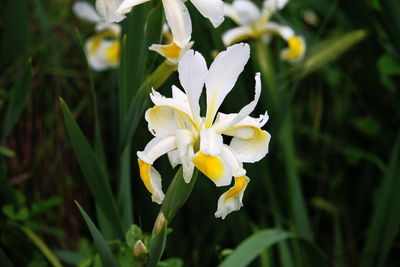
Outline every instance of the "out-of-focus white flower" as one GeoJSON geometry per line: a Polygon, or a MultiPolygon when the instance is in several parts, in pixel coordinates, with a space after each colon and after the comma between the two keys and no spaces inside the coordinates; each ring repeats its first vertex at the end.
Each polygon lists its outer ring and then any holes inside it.
{"type": "Polygon", "coordinates": [[[75,1],[72,8],[77,17],[81,19],[96,24],[95,28],[97,33],[90,37],[85,43],[84,49],[89,65],[93,70],[100,71],[110,68],[114,68],[119,65],[120,49],[120,36],[121,26],[115,23],[121,21],[124,17],[116,15],[116,10],[122,0],[96,0],[96,9],[89,3],[85,1],[75,1]]]}
{"type": "Polygon", "coordinates": [[[114,28],[119,27],[117,23],[123,20],[124,16],[119,15],[115,12],[123,0],[97,0],[94,8],[91,4],[85,1],[78,1],[74,2],[72,8],[77,17],[81,19],[96,24],[96,30],[99,31],[109,28],[114,28]]]}
{"type": "Polygon", "coordinates": [[[262,9],[260,10],[254,3],[249,0],[234,0],[232,4],[224,4],[225,15],[229,17],[239,25],[239,26],[225,32],[222,38],[225,45],[227,46],[240,41],[251,38],[256,39],[261,38],[268,43],[270,40],[272,35],[279,35],[288,43],[288,47],[281,51],[281,58],[292,63],[295,63],[301,60],[304,56],[306,48],[304,38],[295,34],[294,30],[287,26],[270,21],[271,16],[278,10],[282,9],[287,4],[288,0],[264,0],[262,9]]]}
{"type": "Polygon", "coordinates": [[[178,65],[179,79],[184,91],[175,86],[172,87],[172,98],[166,98],[154,90],[150,95],[154,106],[146,111],[145,116],[150,132],[155,136],[146,146],[144,150],[137,152],[141,178],[150,193],[154,202],[161,204],[164,198],[161,182],[161,174],[151,165],[162,155],[167,154],[172,168],[181,163],[183,170],[183,177],[186,183],[190,182],[195,167],[218,186],[227,186],[235,179],[234,186],[219,198],[217,211],[214,216],[223,218],[232,211],[239,210],[242,205],[243,193],[249,181],[242,163],[259,161],[267,154],[270,137],[269,133],[260,128],[269,120],[266,112],[257,119],[249,116],[258,102],[261,91],[260,73],[255,74],[255,93],[254,100],[244,107],[237,113],[228,114],[216,113],[227,95],[233,88],[250,55],[250,49],[247,44],[241,43],[229,47],[218,55],[208,70],[205,60],[201,54],[192,50],[185,52],[181,58],[178,65]],[[205,117],[201,117],[199,101],[204,85],[206,89],[207,108],[205,117]],[[230,144],[224,144],[222,135],[232,136],[230,144]]]}
{"type": "MultiPolygon", "coordinates": [[[[210,20],[214,27],[218,27],[224,20],[223,4],[222,0],[190,0],[192,3],[202,15],[210,20]]],[[[175,12],[186,12],[187,14],[187,9],[182,9],[179,3],[174,3],[177,2],[183,3],[183,0],[162,0],[167,18],[178,14],[175,12]],[[177,9],[171,9],[167,10],[166,6],[174,6],[179,8],[177,9]],[[170,12],[170,14],[167,13],[170,12]]],[[[150,1],[151,0],[123,0],[121,4],[117,10],[117,15],[123,16],[131,11],[132,8],[137,5],[150,1]]],[[[172,27],[170,23],[168,24],[172,27]]]]}

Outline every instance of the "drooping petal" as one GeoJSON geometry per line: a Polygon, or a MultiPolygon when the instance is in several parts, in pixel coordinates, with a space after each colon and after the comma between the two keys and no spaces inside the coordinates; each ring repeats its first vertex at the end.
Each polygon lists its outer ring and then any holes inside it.
{"type": "Polygon", "coordinates": [[[118,8],[121,4],[123,0],[96,0],[96,4],[95,5],[99,15],[102,22],[110,24],[115,22],[117,23],[121,21],[126,17],[121,15],[120,15],[116,12],[118,8]]]}
{"type": "Polygon", "coordinates": [[[193,160],[194,166],[217,185],[215,186],[225,186],[230,184],[232,177],[232,172],[228,164],[221,157],[208,155],[200,151],[194,156],[193,160]]]}
{"type": "Polygon", "coordinates": [[[261,86],[260,73],[256,73],[255,80],[255,93],[254,100],[252,101],[247,105],[243,107],[235,117],[229,117],[233,119],[229,120],[220,120],[216,121],[212,127],[213,128],[218,132],[223,132],[239,123],[240,122],[250,114],[255,108],[259,100],[261,92],[261,86]]]}
{"type": "Polygon", "coordinates": [[[232,4],[232,8],[235,12],[234,18],[236,16],[239,21],[238,25],[250,25],[256,23],[260,16],[261,15],[260,10],[252,1],[246,0],[235,0],[232,4]]]}
{"type": "Polygon", "coordinates": [[[167,45],[152,44],[149,48],[149,50],[157,52],[157,53],[166,58],[169,62],[173,64],[177,64],[182,54],[193,45],[193,42],[188,43],[187,46],[183,47],[178,46],[175,42],[173,42],[167,45]]]}
{"type": "Polygon", "coordinates": [[[189,101],[194,119],[198,124],[200,120],[200,108],[199,101],[201,94],[208,72],[206,62],[204,58],[200,53],[190,50],[185,52],[181,58],[178,66],[179,80],[185,91],[189,101]]]}
{"type": "Polygon", "coordinates": [[[230,146],[234,151],[236,155],[240,161],[245,162],[253,163],[258,161],[265,157],[268,152],[268,150],[270,139],[270,134],[266,131],[259,128],[253,127],[253,134],[251,138],[245,139],[234,137],[231,141],[230,146]]]}
{"type": "Polygon", "coordinates": [[[124,0],[119,6],[116,11],[116,12],[118,15],[122,16],[130,12],[134,6],[150,1],[151,0],[124,0]]]}
{"type": "Polygon", "coordinates": [[[218,201],[218,205],[217,210],[215,213],[216,218],[220,217],[223,219],[231,212],[239,210],[243,205],[242,201],[244,192],[250,179],[246,176],[243,176],[235,178],[235,182],[234,186],[229,189],[228,191],[221,195],[218,201]]]}
{"type": "Polygon", "coordinates": [[[282,50],[280,55],[282,59],[290,62],[291,63],[296,63],[303,59],[305,53],[306,47],[305,42],[303,37],[299,36],[294,36],[288,39],[288,45],[289,47],[282,50]]]}
{"type": "Polygon", "coordinates": [[[137,154],[138,158],[144,162],[149,164],[152,165],[156,159],[157,159],[161,156],[175,149],[176,149],[176,137],[174,136],[167,136],[165,137],[155,137],[148,143],[143,151],[138,151],[137,154]]]}
{"type": "Polygon", "coordinates": [[[95,9],[91,4],[86,1],[77,1],[73,3],[72,9],[75,15],[79,18],[86,21],[93,23],[97,23],[101,20],[95,9]]]}
{"type": "Polygon", "coordinates": [[[189,183],[192,177],[194,168],[193,162],[194,152],[193,145],[195,136],[193,135],[191,131],[182,129],[183,130],[178,130],[176,133],[176,137],[179,156],[183,167],[183,176],[186,183],[189,183]]]}
{"type": "Polygon", "coordinates": [[[253,37],[253,30],[254,29],[249,26],[240,26],[231,29],[222,34],[222,39],[225,46],[228,46],[233,44],[253,37]]]}
{"type": "Polygon", "coordinates": [[[215,156],[219,155],[221,152],[223,141],[222,135],[216,133],[214,129],[210,128],[206,129],[201,130],[200,135],[200,150],[204,153],[208,155],[215,156]]]}
{"type": "Polygon", "coordinates": [[[226,96],[232,89],[249,58],[250,54],[249,44],[241,43],[229,47],[224,51],[218,54],[214,61],[211,65],[209,71],[206,81],[207,105],[207,109],[205,127],[208,128],[211,126],[217,111],[226,96]]]}
{"type": "Polygon", "coordinates": [[[185,5],[182,0],[162,0],[165,12],[167,22],[170,28],[173,35],[174,41],[180,48],[185,47],[190,42],[192,30],[192,26],[190,16],[188,11],[185,5]]]}
{"type": "Polygon", "coordinates": [[[203,16],[209,19],[215,28],[217,28],[224,20],[224,5],[222,1],[220,0],[190,0],[193,4],[203,16]]]}
{"type": "Polygon", "coordinates": [[[239,160],[232,149],[227,145],[224,144],[222,147],[221,152],[221,156],[229,165],[232,171],[233,178],[234,177],[238,177],[246,175],[246,171],[243,167],[243,164],[239,160]]]}
{"type": "Polygon", "coordinates": [[[162,190],[161,177],[159,173],[154,167],[147,163],[139,159],[138,160],[139,167],[140,173],[140,177],[148,191],[152,194],[152,201],[161,204],[164,199],[165,196],[162,190]]]}
{"type": "Polygon", "coordinates": [[[155,106],[147,110],[145,114],[145,118],[148,123],[148,127],[150,132],[155,136],[162,136],[173,135],[179,128],[176,118],[176,112],[172,109],[168,107],[164,106],[155,106]]]}

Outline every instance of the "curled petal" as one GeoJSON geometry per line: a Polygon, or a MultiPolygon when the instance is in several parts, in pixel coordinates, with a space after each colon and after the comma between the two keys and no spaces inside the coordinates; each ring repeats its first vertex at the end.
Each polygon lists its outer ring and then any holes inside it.
{"type": "Polygon", "coordinates": [[[243,205],[242,201],[244,192],[250,179],[246,176],[243,176],[235,178],[235,182],[234,186],[229,189],[228,191],[221,195],[218,201],[218,205],[217,210],[215,213],[216,218],[220,217],[223,219],[231,212],[239,210],[243,205]]]}
{"type": "Polygon", "coordinates": [[[137,154],[138,158],[144,162],[148,163],[148,164],[152,165],[156,159],[157,159],[161,156],[175,149],[176,147],[176,137],[174,136],[169,136],[165,137],[156,137],[151,140],[146,146],[144,150],[145,151],[138,151],[137,154]]]}
{"type": "Polygon", "coordinates": [[[203,16],[209,19],[215,28],[219,26],[224,20],[224,5],[222,1],[220,0],[190,0],[193,4],[199,11],[203,16]]]}
{"type": "Polygon", "coordinates": [[[162,190],[161,177],[161,176],[157,170],[149,164],[139,159],[138,160],[139,168],[140,172],[140,176],[144,184],[147,189],[152,195],[152,201],[161,204],[164,199],[165,196],[162,190]]]}
{"type": "Polygon", "coordinates": [[[252,38],[254,30],[249,26],[240,26],[231,29],[222,34],[222,39],[225,46],[228,46],[241,41],[252,38]]]}
{"type": "Polygon", "coordinates": [[[208,155],[200,151],[194,156],[193,162],[195,167],[198,169],[206,176],[216,184],[216,186],[225,186],[230,184],[232,178],[232,174],[231,170],[229,166],[221,157],[208,155]]]}

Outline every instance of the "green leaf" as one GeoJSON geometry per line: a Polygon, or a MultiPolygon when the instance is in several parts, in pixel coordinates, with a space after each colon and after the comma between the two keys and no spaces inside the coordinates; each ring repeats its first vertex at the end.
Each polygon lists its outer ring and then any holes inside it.
{"type": "Polygon", "coordinates": [[[51,264],[52,266],[57,267],[62,267],[62,265],[58,259],[50,249],[39,236],[32,231],[26,227],[21,227],[21,229],[25,234],[35,245],[42,253],[47,259],[51,264]]]}
{"type": "Polygon", "coordinates": [[[165,222],[162,226],[158,233],[154,236],[152,237],[149,256],[149,260],[147,264],[147,267],[156,267],[161,258],[162,255],[165,247],[166,242],[167,230],[167,222],[165,222]]]}
{"type": "Polygon", "coordinates": [[[160,261],[157,265],[157,267],[183,267],[183,260],[179,258],[169,258],[169,259],[162,261],[160,261]]]}
{"type": "Polygon", "coordinates": [[[2,154],[4,156],[9,157],[13,157],[15,156],[15,152],[13,150],[9,149],[6,147],[0,145],[0,154],[2,154]]]}
{"type": "Polygon", "coordinates": [[[10,102],[7,108],[3,126],[3,131],[0,144],[4,144],[6,138],[11,131],[15,124],[18,120],[28,99],[30,86],[31,82],[31,58],[26,63],[24,72],[22,76],[15,86],[12,90],[11,95],[10,102]]]}
{"type": "Polygon", "coordinates": [[[103,266],[117,267],[118,265],[109,247],[101,234],[95,225],[85,211],[76,200],[75,202],[79,209],[85,221],[94,240],[95,245],[100,255],[103,266]]]}
{"type": "Polygon", "coordinates": [[[127,232],[125,236],[125,239],[127,244],[130,249],[133,249],[135,244],[137,241],[142,239],[143,238],[143,234],[142,231],[139,226],[135,225],[132,225],[127,232]]]}
{"type": "Polygon", "coordinates": [[[364,255],[361,262],[361,267],[376,267],[385,266],[385,262],[392,244],[396,236],[397,236],[400,225],[400,210],[398,206],[400,202],[400,163],[400,132],[399,130],[397,137],[391,156],[390,163],[381,185],[376,195],[372,217],[368,229],[367,237],[364,249],[364,255]]]}
{"type": "Polygon", "coordinates": [[[280,242],[289,238],[293,237],[294,235],[288,232],[282,230],[276,229],[268,229],[254,234],[245,240],[234,250],[232,254],[223,261],[218,267],[237,267],[246,266],[252,262],[262,251],[280,242]]]}
{"type": "Polygon", "coordinates": [[[86,182],[97,204],[98,204],[114,231],[113,236],[123,239],[124,233],[120,217],[115,200],[108,182],[107,177],[103,170],[100,166],[96,157],[91,147],[78,125],[64,101],[61,98],[60,102],[64,117],[65,123],[71,142],[73,148],[84,176],[86,182]]]}

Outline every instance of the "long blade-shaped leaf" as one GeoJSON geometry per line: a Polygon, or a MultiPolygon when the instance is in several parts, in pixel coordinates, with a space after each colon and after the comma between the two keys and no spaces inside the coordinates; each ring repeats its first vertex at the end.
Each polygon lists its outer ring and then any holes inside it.
{"type": "Polygon", "coordinates": [[[117,267],[118,265],[111,251],[104,238],[99,231],[95,225],[85,211],[80,205],[77,201],[75,201],[85,221],[94,240],[96,246],[100,255],[103,265],[104,266],[117,267]]]}
{"type": "Polygon", "coordinates": [[[29,94],[29,90],[31,82],[31,59],[29,59],[26,64],[24,72],[22,76],[16,85],[12,90],[11,95],[10,102],[7,108],[3,126],[3,131],[0,144],[4,143],[6,138],[11,131],[20,116],[27,101],[29,94]]]}
{"type": "Polygon", "coordinates": [[[123,238],[124,234],[118,209],[110,187],[107,181],[107,178],[103,170],[100,166],[96,157],[91,147],[64,101],[60,100],[61,107],[63,112],[65,123],[71,142],[73,148],[76,155],[85,179],[93,196],[110,224],[113,228],[115,237],[123,238]]]}
{"type": "Polygon", "coordinates": [[[248,238],[239,245],[228,258],[223,261],[218,267],[237,267],[246,266],[254,260],[263,250],[268,248],[275,244],[294,236],[290,233],[282,230],[274,229],[268,229],[255,234],[248,238]]]}

